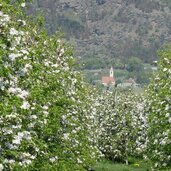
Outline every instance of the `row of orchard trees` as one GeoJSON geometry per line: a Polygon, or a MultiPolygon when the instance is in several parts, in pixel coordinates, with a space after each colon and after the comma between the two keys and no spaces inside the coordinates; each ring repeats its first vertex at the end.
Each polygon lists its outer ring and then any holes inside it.
{"type": "Polygon", "coordinates": [[[168,49],[161,53],[161,60],[158,74],[143,96],[137,96],[130,92],[124,93],[99,93],[95,90],[91,90],[84,82],[80,74],[74,70],[74,63],[72,58],[72,54],[69,48],[61,42],[58,35],[48,37],[44,31],[39,26],[27,19],[19,8],[24,8],[25,4],[23,0],[12,4],[8,1],[0,0],[0,109],[0,170],[60,170],[58,171],[88,170],[95,161],[102,155],[111,160],[128,162],[129,156],[140,157],[145,157],[154,163],[154,167],[159,168],[170,168],[171,158],[171,134],[170,130],[171,120],[171,50],[168,49]]]}
{"type": "Polygon", "coordinates": [[[89,95],[90,91],[82,79],[79,73],[74,70],[74,66],[71,50],[64,45],[56,35],[48,37],[44,30],[40,29],[36,24],[29,21],[25,15],[21,12],[20,7],[25,8],[25,3],[16,1],[13,5],[8,1],[0,0],[0,90],[0,170],[49,170],[70,171],[77,170],[79,171],[87,169],[97,157],[98,150],[94,143],[94,137],[92,133],[93,126],[91,116],[92,110],[91,105],[92,101],[89,95]]]}
{"type": "Polygon", "coordinates": [[[151,165],[154,170],[162,169],[167,170],[171,169],[171,48],[167,47],[159,52],[160,57],[160,61],[158,64],[158,71],[149,85],[144,94],[135,95],[135,93],[130,92],[110,93],[106,93],[106,92],[97,98],[98,103],[95,107],[97,110],[99,123],[98,124],[100,129],[98,141],[99,148],[106,158],[116,161],[120,161],[128,163],[130,157],[134,157],[142,158],[146,160],[151,162],[151,165]]]}
{"type": "Polygon", "coordinates": [[[155,162],[155,167],[162,168],[167,168],[171,169],[171,47],[166,47],[165,49],[160,51],[160,61],[158,65],[158,72],[155,77],[154,81],[152,82],[147,90],[148,110],[148,130],[147,128],[148,137],[147,142],[148,146],[147,153],[150,159],[155,162]]]}
{"type": "Polygon", "coordinates": [[[145,105],[143,97],[136,96],[131,92],[124,92],[116,94],[109,93],[102,96],[98,98],[99,104],[97,108],[99,115],[99,124],[101,131],[99,138],[99,147],[103,154],[109,159],[115,161],[124,162],[128,163],[128,159],[130,156],[139,157],[143,155],[143,150],[146,146],[146,141],[147,135],[146,131],[147,125],[147,117],[144,111],[145,105]]]}

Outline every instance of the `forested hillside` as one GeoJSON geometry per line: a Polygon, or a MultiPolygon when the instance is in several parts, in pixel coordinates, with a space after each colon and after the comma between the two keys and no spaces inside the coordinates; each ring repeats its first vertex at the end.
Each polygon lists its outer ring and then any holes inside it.
{"type": "Polygon", "coordinates": [[[33,4],[29,7],[29,12],[34,14],[42,11],[45,18],[45,24],[49,33],[53,33],[60,27],[65,34],[67,39],[76,47],[76,55],[81,57],[83,62],[86,64],[85,68],[89,69],[105,67],[109,65],[119,66],[127,62],[127,59],[131,56],[135,56],[142,59],[145,62],[150,62],[156,59],[156,50],[165,44],[169,43],[171,39],[171,11],[169,7],[171,6],[170,1],[148,0],[81,0],[83,1],[75,0],[35,0],[33,4]]]}

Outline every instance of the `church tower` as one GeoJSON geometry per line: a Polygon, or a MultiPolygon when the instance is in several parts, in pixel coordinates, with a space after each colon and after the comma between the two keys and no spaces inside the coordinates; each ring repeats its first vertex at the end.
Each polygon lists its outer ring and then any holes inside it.
{"type": "Polygon", "coordinates": [[[109,71],[109,76],[103,76],[102,79],[102,84],[105,86],[115,85],[114,71],[112,66],[109,71]]]}
{"type": "Polygon", "coordinates": [[[113,68],[112,66],[110,70],[109,76],[113,78],[114,77],[114,73],[113,68]]]}

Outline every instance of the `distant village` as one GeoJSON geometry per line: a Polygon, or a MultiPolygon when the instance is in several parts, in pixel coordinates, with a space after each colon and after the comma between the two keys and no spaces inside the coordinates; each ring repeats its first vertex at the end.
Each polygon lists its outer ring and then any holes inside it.
{"type": "Polygon", "coordinates": [[[134,88],[139,86],[133,78],[130,78],[123,81],[122,83],[116,84],[116,79],[114,75],[114,70],[112,66],[109,71],[109,75],[107,76],[102,76],[101,83],[105,88],[109,89],[113,87],[122,87],[120,88],[132,87],[134,88]]]}

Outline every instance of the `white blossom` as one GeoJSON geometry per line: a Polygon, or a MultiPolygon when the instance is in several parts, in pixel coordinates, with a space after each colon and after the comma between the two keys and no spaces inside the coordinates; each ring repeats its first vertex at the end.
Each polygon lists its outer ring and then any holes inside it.
{"type": "Polygon", "coordinates": [[[171,116],[169,119],[169,123],[171,124],[171,116]]]}
{"type": "Polygon", "coordinates": [[[18,35],[18,31],[14,28],[11,28],[10,31],[10,35],[18,35]]]}
{"type": "Polygon", "coordinates": [[[78,157],[77,159],[77,163],[80,164],[84,163],[82,161],[82,159],[81,161],[78,157]]]}
{"type": "Polygon", "coordinates": [[[28,159],[24,160],[22,163],[24,164],[22,165],[27,165],[31,164],[32,161],[28,159]]]}
{"type": "Polygon", "coordinates": [[[42,109],[47,110],[48,110],[48,106],[44,105],[42,108],[42,109]]]}
{"type": "Polygon", "coordinates": [[[23,103],[21,107],[21,109],[29,109],[30,107],[30,106],[29,102],[25,101],[23,101],[23,103]]]}
{"type": "Polygon", "coordinates": [[[50,160],[50,162],[54,163],[57,159],[58,161],[58,157],[56,156],[54,157],[52,157],[48,160],[50,160]]]}
{"type": "Polygon", "coordinates": [[[12,141],[13,144],[18,144],[18,146],[21,142],[21,138],[19,137],[17,137],[13,140],[12,141]]]}
{"type": "Polygon", "coordinates": [[[22,54],[18,53],[19,54],[11,53],[9,56],[9,57],[11,60],[12,61],[13,61],[17,58],[22,56],[22,54]]]}
{"type": "Polygon", "coordinates": [[[48,115],[49,113],[50,112],[44,111],[43,110],[43,114],[48,115]]]}
{"type": "Polygon", "coordinates": [[[26,3],[21,3],[21,7],[23,7],[23,9],[26,5],[26,3]]]}
{"type": "Polygon", "coordinates": [[[164,67],[163,72],[167,71],[167,68],[165,68],[164,67]]]}
{"type": "Polygon", "coordinates": [[[66,133],[63,135],[65,140],[68,140],[69,138],[69,133],[66,133]]]}
{"type": "Polygon", "coordinates": [[[28,97],[29,93],[28,91],[24,90],[19,93],[21,94],[18,94],[18,98],[19,97],[22,99],[24,99],[28,97]]]}
{"type": "Polygon", "coordinates": [[[9,93],[11,93],[15,94],[17,92],[16,88],[10,87],[8,90],[9,93]]]}
{"type": "Polygon", "coordinates": [[[3,171],[4,167],[3,164],[0,164],[0,171],[3,171]]]}
{"type": "Polygon", "coordinates": [[[37,119],[37,116],[36,115],[32,115],[31,114],[30,119],[37,119]]]}

